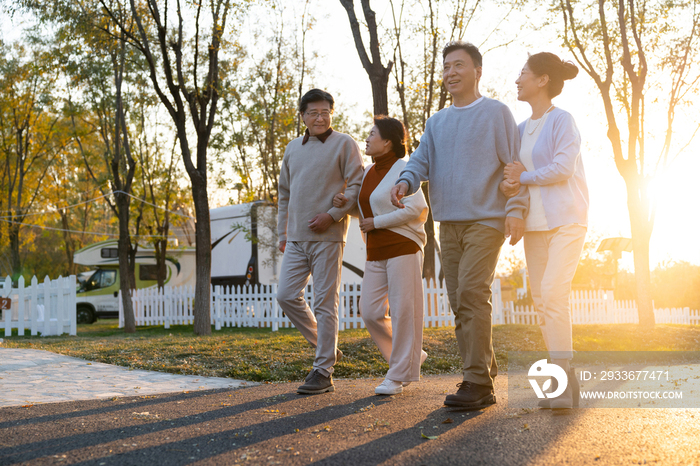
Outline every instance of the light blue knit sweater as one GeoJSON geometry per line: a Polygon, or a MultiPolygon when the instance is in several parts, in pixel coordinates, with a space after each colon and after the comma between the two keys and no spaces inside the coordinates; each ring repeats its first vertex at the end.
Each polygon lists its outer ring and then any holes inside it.
{"type": "Polygon", "coordinates": [[[414,193],[420,186],[420,182],[429,180],[430,203],[435,221],[461,224],[476,223],[490,226],[504,233],[505,216],[524,218],[527,214],[529,195],[525,187],[521,187],[520,194],[508,200],[498,188],[503,178],[503,169],[506,164],[518,159],[520,140],[518,128],[508,107],[499,101],[485,97],[471,106],[465,107],[451,106],[438,112],[428,119],[419,147],[412,155],[396,183],[405,182],[409,185],[409,193],[414,193]]]}

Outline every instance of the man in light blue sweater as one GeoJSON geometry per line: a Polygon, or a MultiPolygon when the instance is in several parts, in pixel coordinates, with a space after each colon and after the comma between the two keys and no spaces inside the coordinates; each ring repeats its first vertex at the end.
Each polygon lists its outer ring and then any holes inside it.
{"type": "Polygon", "coordinates": [[[443,51],[443,83],[452,96],[453,105],[438,112],[428,119],[419,147],[412,155],[391,193],[393,204],[401,208],[401,197],[417,192],[422,181],[428,181],[431,206],[435,220],[440,222],[440,240],[443,267],[451,307],[455,315],[456,336],[463,362],[463,380],[456,394],[446,396],[445,405],[477,409],[485,407],[496,402],[492,381],[498,372],[492,344],[490,286],[493,280],[500,250],[506,235],[511,237],[510,243],[515,244],[522,237],[529,198],[526,190],[522,188],[517,196],[507,199],[499,189],[505,165],[518,159],[520,137],[516,123],[508,107],[498,101],[481,96],[478,86],[482,70],[482,57],[476,46],[458,40],[447,44],[443,51]]]}

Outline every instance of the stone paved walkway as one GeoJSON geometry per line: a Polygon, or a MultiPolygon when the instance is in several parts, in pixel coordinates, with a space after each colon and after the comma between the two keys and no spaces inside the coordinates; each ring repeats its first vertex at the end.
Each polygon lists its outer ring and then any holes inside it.
{"type": "Polygon", "coordinates": [[[84,360],[40,350],[0,348],[0,407],[68,401],[99,399],[115,397],[146,395],[174,392],[230,388],[257,385],[254,383],[225,378],[181,375],[130,369],[118,366],[84,360]]]}

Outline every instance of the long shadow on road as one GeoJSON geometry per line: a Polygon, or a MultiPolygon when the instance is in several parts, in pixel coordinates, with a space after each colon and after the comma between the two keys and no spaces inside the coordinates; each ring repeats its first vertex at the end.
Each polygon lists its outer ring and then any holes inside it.
{"type": "MultiPolygon", "coordinates": [[[[300,396],[295,393],[296,384],[272,384],[233,390],[164,395],[146,399],[137,398],[106,402],[98,401],[38,405],[30,409],[8,408],[0,409],[0,464],[64,462],[68,464],[94,465],[209,464],[302,464],[329,465],[350,464],[357,466],[368,464],[493,464],[501,466],[531,463],[547,464],[548,451],[574,463],[602,464],[593,457],[593,449],[609,440],[624,444],[628,451],[643,445],[636,437],[615,438],[599,432],[618,432],[621,423],[634,422],[635,414],[609,410],[579,410],[564,416],[556,416],[548,411],[516,410],[508,407],[505,380],[497,381],[498,404],[483,411],[473,412],[447,409],[442,406],[445,394],[453,391],[459,376],[431,376],[409,387],[404,394],[393,397],[373,397],[374,380],[337,380],[335,392],[316,396],[300,396]],[[591,457],[580,461],[583,452],[591,457]],[[561,444],[570,445],[562,451],[561,444]]],[[[656,421],[649,409],[640,429],[656,421]]]]}
{"type": "MultiPolygon", "coordinates": [[[[268,397],[211,411],[197,412],[179,417],[180,403],[193,404],[203,397],[230,392],[231,391],[214,391],[193,392],[162,396],[149,396],[144,400],[136,398],[117,401],[118,405],[104,406],[105,401],[59,403],[51,405],[38,405],[32,408],[46,410],[57,409],[59,413],[2,422],[0,429],[14,429],[33,426],[41,430],[48,430],[56,421],[69,422],[94,417],[99,430],[25,443],[12,447],[0,448],[0,464],[11,464],[28,461],[45,456],[61,455],[74,450],[141,436],[145,434],[155,434],[175,429],[192,427],[202,423],[213,422],[245,413],[246,411],[258,409],[262,406],[270,406],[283,401],[283,396],[272,400],[268,397]],[[133,420],[145,408],[164,408],[171,405],[163,411],[171,413],[165,420],[144,424],[122,426],[114,416],[121,415],[133,420]],[[79,409],[82,404],[89,404],[88,409],[79,409]],[[111,423],[119,426],[105,429],[111,423]],[[77,405],[78,409],[70,409],[77,405]],[[60,412],[66,409],[71,411],[60,412]]],[[[6,412],[22,408],[4,408],[6,412]]]]}
{"type": "MultiPolygon", "coordinates": [[[[282,437],[318,427],[318,431],[328,432],[322,428],[355,413],[372,403],[372,399],[365,397],[346,404],[329,406],[296,415],[269,420],[265,420],[260,416],[256,421],[263,421],[212,433],[192,436],[182,440],[168,443],[165,450],[162,444],[154,445],[118,455],[112,464],[141,464],[145,458],[156,458],[164,464],[178,465],[187,464],[195,460],[201,461],[210,458],[222,457],[239,450],[248,450],[271,440],[279,441],[282,437]]],[[[213,413],[208,416],[204,415],[198,420],[199,424],[226,417],[232,413],[221,410],[221,413],[213,413]]],[[[105,459],[100,459],[79,463],[87,465],[103,463],[105,459]]],[[[295,393],[288,393],[284,396],[297,397],[295,393]]],[[[257,408],[261,408],[265,405],[258,403],[257,408]]]]}

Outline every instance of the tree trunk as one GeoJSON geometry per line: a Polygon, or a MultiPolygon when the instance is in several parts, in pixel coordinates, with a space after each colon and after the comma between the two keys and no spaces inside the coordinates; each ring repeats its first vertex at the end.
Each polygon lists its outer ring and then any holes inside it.
{"type": "Polygon", "coordinates": [[[11,260],[12,274],[12,278],[16,280],[21,274],[20,238],[19,229],[20,231],[20,226],[11,222],[8,236],[9,236],[11,260]]]}
{"type": "Polygon", "coordinates": [[[393,65],[391,60],[385,68],[381,62],[381,53],[379,43],[375,11],[371,9],[369,0],[361,0],[362,7],[366,23],[370,38],[369,47],[369,55],[365,49],[364,43],[361,35],[359,22],[354,11],[354,0],[340,0],[340,2],[347,12],[356,48],[361,62],[370,79],[373,97],[373,109],[375,115],[384,114],[388,114],[388,103],[387,88],[389,76],[393,65]],[[370,54],[372,58],[370,61],[370,54]]]}
{"type": "Polygon", "coordinates": [[[651,328],[655,327],[655,319],[651,294],[651,284],[649,252],[649,247],[653,224],[646,218],[644,206],[639,205],[638,192],[634,184],[626,179],[628,195],[628,208],[630,220],[633,249],[634,271],[636,290],[636,300],[638,309],[639,323],[642,327],[651,328]]]}
{"type": "Polygon", "coordinates": [[[192,192],[195,210],[196,224],[195,228],[196,254],[196,277],[194,311],[194,333],[198,335],[211,335],[210,298],[211,276],[211,230],[209,206],[206,185],[206,177],[202,177],[200,172],[196,171],[191,174],[192,192]]]}
{"type": "MultiPolygon", "coordinates": [[[[422,275],[425,279],[434,281],[432,283],[437,283],[442,280],[444,274],[441,267],[441,269],[439,278],[436,274],[437,265],[435,261],[436,251],[439,253],[439,247],[435,235],[435,226],[432,214],[432,209],[429,208],[428,216],[424,226],[426,232],[427,242],[424,249],[425,254],[424,258],[423,271],[422,275]]],[[[429,183],[423,183],[421,188],[426,199],[428,206],[430,206],[429,189],[429,183]]]]}
{"type": "Polygon", "coordinates": [[[370,75],[371,84],[373,99],[373,109],[375,115],[388,115],[388,96],[387,89],[388,85],[389,73],[383,73],[379,75],[370,75]]]}
{"type": "MultiPolygon", "coordinates": [[[[138,245],[134,246],[131,242],[129,236],[128,245],[128,257],[129,279],[130,289],[134,290],[137,288],[136,283],[136,273],[135,269],[136,267],[136,255],[138,251],[138,245]]],[[[128,233],[128,227],[127,230],[128,233]]]]}
{"type": "MultiPolygon", "coordinates": [[[[159,289],[163,289],[165,283],[165,279],[167,275],[166,261],[167,245],[167,239],[161,239],[156,242],[154,246],[156,259],[157,279],[157,284],[159,289]]],[[[166,227],[163,236],[167,238],[168,231],[166,227]]]]}
{"type": "Polygon", "coordinates": [[[135,333],[136,329],[135,320],[131,297],[131,286],[133,274],[129,262],[129,256],[131,245],[129,230],[129,209],[130,199],[127,195],[119,193],[115,195],[115,202],[118,210],[119,228],[118,250],[119,266],[120,288],[122,295],[122,301],[124,317],[125,333],[135,333]]]}
{"type": "Polygon", "coordinates": [[[75,242],[72,238],[69,228],[68,216],[65,210],[59,210],[60,215],[61,217],[62,227],[65,231],[63,233],[67,263],[68,264],[66,270],[68,276],[76,274],[76,267],[74,261],[75,242]]]}

